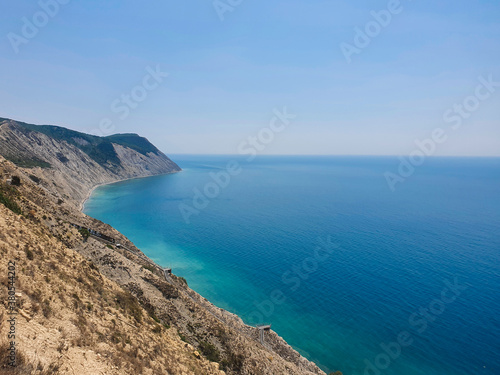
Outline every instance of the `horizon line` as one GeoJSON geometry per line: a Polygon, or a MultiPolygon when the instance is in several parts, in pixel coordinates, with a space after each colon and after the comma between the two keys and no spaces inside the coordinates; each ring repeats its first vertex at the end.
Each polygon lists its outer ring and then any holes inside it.
{"type": "MultiPolygon", "coordinates": [[[[287,156],[320,157],[409,157],[412,155],[406,154],[260,154],[255,157],[264,156],[274,156],[278,157],[287,156]]],[[[162,151],[167,156],[171,155],[188,156],[222,156],[243,157],[248,156],[245,154],[217,153],[180,153],[172,152],[174,153],[169,153],[162,151]]],[[[500,155],[425,155],[425,158],[493,158],[500,158],[500,155]]]]}

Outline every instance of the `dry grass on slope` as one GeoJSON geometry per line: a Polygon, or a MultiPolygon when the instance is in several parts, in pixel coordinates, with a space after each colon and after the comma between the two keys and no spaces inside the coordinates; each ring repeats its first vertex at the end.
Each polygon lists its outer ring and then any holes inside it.
{"type": "Polygon", "coordinates": [[[159,325],[144,310],[132,295],[101,275],[95,267],[75,251],[67,248],[36,222],[12,212],[0,204],[0,354],[0,373],[5,374],[161,374],[220,374],[217,365],[196,357],[191,348],[181,341],[175,329],[159,325]],[[16,283],[19,311],[16,329],[17,359],[18,365],[15,369],[7,366],[7,299],[7,265],[10,260],[16,263],[16,283]]]}

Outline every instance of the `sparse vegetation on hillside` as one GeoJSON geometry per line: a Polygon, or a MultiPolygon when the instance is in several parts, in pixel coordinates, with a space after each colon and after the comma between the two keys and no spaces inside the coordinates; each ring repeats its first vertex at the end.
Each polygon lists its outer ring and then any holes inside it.
{"type": "MultiPolygon", "coordinates": [[[[159,155],[159,150],[145,138],[135,134],[118,134],[105,137],[94,136],[57,126],[47,125],[36,125],[20,122],[16,122],[21,130],[27,133],[32,132],[38,132],[58,140],[62,140],[77,147],[83,151],[99,164],[103,166],[111,167],[120,165],[120,160],[113,147],[112,143],[118,144],[132,149],[142,154],[146,155],[151,152],[159,155]]],[[[31,168],[37,166],[48,168],[51,165],[34,157],[16,158],[11,157],[11,161],[17,165],[22,167],[31,168]]],[[[67,162],[67,158],[62,154],[57,156],[63,162],[67,162]]],[[[0,118],[0,122],[4,121],[8,121],[8,119],[0,118]]]]}
{"type": "Polygon", "coordinates": [[[41,179],[38,177],[34,175],[29,175],[29,178],[34,182],[38,184],[39,182],[40,184],[41,179]]]}
{"type": "Polygon", "coordinates": [[[105,165],[110,164],[115,166],[120,165],[120,161],[111,143],[104,138],[82,133],[61,127],[49,125],[36,125],[17,122],[20,126],[20,128],[27,132],[38,132],[58,140],[62,140],[77,147],[83,151],[95,161],[101,165],[105,165]]]}
{"type": "Polygon", "coordinates": [[[115,143],[132,149],[144,155],[146,155],[151,152],[156,154],[159,153],[159,150],[145,138],[140,136],[136,134],[115,134],[117,135],[112,135],[105,138],[113,143],[115,143]]]}
{"type": "Polygon", "coordinates": [[[56,374],[60,368],[58,364],[54,362],[46,366],[38,361],[32,359],[28,359],[23,350],[18,351],[17,356],[17,366],[13,367],[9,365],[9,360],[8,356],[9,345],[5,342],[0,344],[0,373],[3,375],[49,375],[56,374]]]}
{"type": "Polygon", "coordinates": [[[18,204],[15,202],[14,198],[17,194],[17,193],[14,188],[4,184],[0,184],[0,203],[4,205],[9,209],[20,216],[22,213],[22,211],[18,204]]]}
{"type": "Polygon", "coordinates": [[[20,176],[12,176],[11,181],[11,185],[14,186],[19,186],[21,185],[21,181],[19,177],[20,176]]]}
{"type": "Polygon", "coordinates": [[[200,349],[204,356],[209,360],[213,362],[220,362],[220,355],[219,351],[213,344],[203,341],[201,342],[200,343],[200,349]]]}
{"type": "MultiPolygon", "coordinates": [[[[0,246],[0,259],[15,259],[18,297],[19,314],[17,320],[17,329],[20,334],[16,338],[16,367],[9,366],[9,346],[6,341],[6,307],[0,303],[0,373],[8,375],[91,374],[103,373],[116,375],[121,374],[148,374],[155,375],[192,373],[217,375],[219,371],[202,358],[196,358],[179,338],[175,330],[160,325],[146,314],[136,298],[128,291],[101,276],[96,266],[52,236],[35,218],[18,220],[4,208],[0,208],[0,242],[8,246],[0,246]]],[[[0,288],[0,301],[7,301],[7,288],[0,288]]],[[[7,285],[7,274],[0,274],[0,284],[7,285]]]]}
{"type": "Polygon", "coordinates": [[[82,236],[85,239],[83,240],[87,240],[90,236],[90,233],[87,228],[81,228],[80,227],[79,232],[82,236]]]}
{"type": "Polygon", "coordinates": [[[35,157],[31,157],[25,156],[26,157],[17,156],[5,155],[6,159],[12,162],[18,166],[24,168],[33,168],[37,167],[44,168],[52,168],[51,164],[48,163],[35,157]]]}

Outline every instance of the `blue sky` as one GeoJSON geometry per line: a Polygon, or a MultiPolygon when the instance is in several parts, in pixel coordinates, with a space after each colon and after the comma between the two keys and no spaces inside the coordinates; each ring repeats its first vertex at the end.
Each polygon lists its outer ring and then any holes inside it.
{"type": "MultiPolygon", "coordinates": [[[[415,148],[415,141],[429,138],[435,128],[444,128],[448,134],[447,141],[436,147],[435,155],[500,155],[500,86],[468,114],[459,130],[454,130],[442,119],[445,113],[474,94],[481,76],[500,83],[500,2],[480,0],[461,1],[441,0],[426,2],[402,0],[392,17],[348,63],[340,47],[343,42],[353,45],[357,27],[363,31],[374,18],[371,12],[388,11],[389,1],[339,1],[293,0],[281,1],[243,0],[220,18],[211,0],[137,2],[125,0],[95,1],[62,0],[45,26],[40,2],[19,0],[2,6],[0,22],[0,116],[40,124],[54,124],[98,134],[133,132],[146,136],[166,153],[236,153],[241,142],[269,126],[274,110],[284,108],[298,116],[261,151],[270,154],[363,154],[367,155],[410,154],[415,148]],[[148,66],[170,74],[124,117],[112,110],[112,104],[141,84],[148,66]],[[40,26],[34,36],[23,33],[24,17],[31,23],[37,16],[40,26]],[[13,34],[26,38],[15,53],[12,42],[13,34]],[[103,119],[111,120],[112,127],[99,127],[103,119]]],[[[41,0],[50,3],[58,0],[41,0]]]]}

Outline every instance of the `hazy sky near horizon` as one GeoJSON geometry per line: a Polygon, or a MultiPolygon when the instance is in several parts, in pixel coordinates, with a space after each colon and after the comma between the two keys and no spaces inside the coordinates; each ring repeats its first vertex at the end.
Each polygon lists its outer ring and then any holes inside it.
{"type": "Polygon", "coordinates": [[[275,111],[286,107],[288,112],[297,116],[261,150],[266,154],[409,154],[416,148],[415,141],[429,138],[436,127],[444,130],[447,140],[436,145],[435,155],[475,155],[500,156],[500,84],[481,85],[481,77],[500,83],[500,4],[498,0],[450,1],[397,1],[241,0],[219,0],[219,15],[212,0],[175,1],[61,0],[56,10],[53,0],[31,1],[19,0],[3,4],[0,19],[0,116],[38,124],[55,124],[81,131],[101,134],[134,132],[146,136],[166,153],[211,153],[236,154],[241,143],[270,125],[275,111]],[[147,78],[149,67],[169,74],[156,80],[147,78]],[[372,12],[386,15],[391,8],[390,18],[377,21],[372,12]],[[347,59],[341,47],[358,49],[347,59]],[[372,35],[356,38],[358,28],[372,35]],[[459,113],[455,104],[466,105],[459,113]],[[130,95],[128,103],[122,95],[130,95]]]}

